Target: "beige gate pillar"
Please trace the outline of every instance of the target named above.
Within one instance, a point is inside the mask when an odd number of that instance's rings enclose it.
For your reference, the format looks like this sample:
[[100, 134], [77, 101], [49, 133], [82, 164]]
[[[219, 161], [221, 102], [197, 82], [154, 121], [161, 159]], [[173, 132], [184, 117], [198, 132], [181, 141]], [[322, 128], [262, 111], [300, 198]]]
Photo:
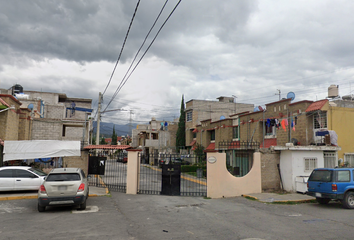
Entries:
[[141, 150], [137, 149], [130, 149], [132, 150], [127, 149], [128, 153], [127, 168], [127, 177], [126, 182], [127, 180], [126, 189], [126, 193], [129, 194], [137, 194], [138, 190], [139, 179], [140, 165], [139, 159], [138, 155]]
[[207, 152], [207, 196], [211, 198], [216, 198], [231, 197], [240, 196], [245, 194], [256, 193], [262, 193], [261, 182], [261, 156], [259, 152], [253, 154], [253, 165], [251, 169], [248, 174], [242, 177], [236, 177], [229, 173], [226, 167], [226, 153], [211, 152]]

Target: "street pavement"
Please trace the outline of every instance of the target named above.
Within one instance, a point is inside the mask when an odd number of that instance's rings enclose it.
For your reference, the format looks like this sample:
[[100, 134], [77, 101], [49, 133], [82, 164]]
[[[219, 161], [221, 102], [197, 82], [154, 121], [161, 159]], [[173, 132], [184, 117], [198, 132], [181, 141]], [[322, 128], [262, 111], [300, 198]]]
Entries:
[[[97, 189], [101, 193], [95, 192], [95, 188], [91, 188], [91, 194], [97, 194], [97, 197], [89, 197], [87, 201], [87, 210], [79, 211], [72, 207], [49, 208], [43, 213], [37, 212], [37, 199], [17, 199], [0, 201], [0, 239], [49, 239], [53, 240], [62, 239], [120, 239], [135, 240], [176, 239], [215, 239], [219, 240], [228, 239], [247, 240], [254, 239], [280, 240], [287, 239], [291, 240], [306, 239], [353, 239], [354, 228], [353, 211], [345, 209], [337, 202], [331, 202], [326, 205], [309, 202], [302, 203], [296, 200], [304, 200], [307, 195], [297, 194], [288, 194], [264, 193], [260, 195], [253, 194], [243, 197], [212, 199], [200, 197], [183, 197], [156, 195], [132, 195], [116, 192], [107, 193], [105, 189]], [[277, 202], [286, 199], [290, 204], [277, 204]]]

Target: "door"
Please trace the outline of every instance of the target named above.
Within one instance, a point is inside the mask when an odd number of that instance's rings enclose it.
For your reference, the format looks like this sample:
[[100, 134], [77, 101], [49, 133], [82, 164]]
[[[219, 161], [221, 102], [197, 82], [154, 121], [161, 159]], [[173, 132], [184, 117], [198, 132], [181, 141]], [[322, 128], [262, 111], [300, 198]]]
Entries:
[[15, 185], [15, 189], [18, 190], [38, 190], [41, 183], [41, 181], [39, 177], [32, 173], [28, 171], [20, 169], [16, 169]]
[[181, 192], [180, 190], [181, 188], [181, 165], [179, 164], [166, 164], [162, 165], [162, 188], [161, 193], [162, 195], [166, 195], [179, 196]]
[[6, 191], [15, 190], [15, 174], [13, 169], [6, 169], [1, 171], [0, 172], [0, 191]]

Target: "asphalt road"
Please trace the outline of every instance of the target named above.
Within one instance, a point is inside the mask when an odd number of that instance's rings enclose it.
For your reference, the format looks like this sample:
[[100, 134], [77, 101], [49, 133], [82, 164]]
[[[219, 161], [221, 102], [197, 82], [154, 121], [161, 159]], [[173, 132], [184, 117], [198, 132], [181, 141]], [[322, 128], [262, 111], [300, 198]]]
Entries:
[[306, 203], [295, 205], [268, 204], [250, 200], [242, 197], [223, 199], [206, 199], [199, 197], [176, 197], [156, 195], [129, 195], [122, 193], [111, 192], [111, 196], [89, 198], [87, 202], [88, 207], [92, 212], [78, 212], [72, 208], [52, 208], [43, 213], [38, 212], [36, 206], [36, 199], [0, 201], [0, 239], [131, 239], [147, 240], [164, 239], [293, 239], [353, 239], [354, 229], [354, 211], [341, 208], [340, 204], [333, 202], [325, 206], [314, 203]]

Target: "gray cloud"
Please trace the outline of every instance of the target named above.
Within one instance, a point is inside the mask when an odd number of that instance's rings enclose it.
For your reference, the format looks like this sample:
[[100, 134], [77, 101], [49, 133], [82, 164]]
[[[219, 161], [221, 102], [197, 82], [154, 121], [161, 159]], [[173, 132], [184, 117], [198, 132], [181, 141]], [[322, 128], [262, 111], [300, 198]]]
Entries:
[[[237, 95], [240, 102], [254, 103], [260, 105], [277, 100], [276, 90], [281, 89], [283, 98], [289, 90], [297, 93], [297, 100], [322, 98], [326, 96], [327, 87], [331, 84], [339, 84], [342, 92], [350, 92], [350, 83], [353, 79], [354, 34], [351, 30], [354, 20], [353, 15], [354, 3], [348, 0], [298, 1], [240, 0], [241, 1], [194, 0], [181, 3], [158, 37], [141, 64], [119, 94], [119, 99], [128, 101], [124, 104], [113, 102], [112, 107], [127, 107], [138, 109], [135, 117], [150, 118], [154, 114], [161, 117], [167, 115], [178, 115], [181, 95], [185, 93], [186, 99], [215, 99], [221, 95], [226, 96]], [[39, 90], [64, 92], [71, 96], [97, 99], [98, 92], [104, 90], [119, 53], [137, 1], [60, 1], [48, 0], [14, 1], [0, 0], [0, 71], [1, 87], [9, 88], [13, 83], [20, 83], [31, 90]], [[112, 96], [132, 59], [165, 1], [161, 0], [150, 0], [141, 2], [119, 65], [110, 87], [107, 92], [107, 96]], [[50, 63], [56, 59], [81, 65], [86, 72], [95, 63], [106, 63], [109, 69], [97, 69], [95, 78], [90, 77], [83, 72], [69, 69], [60, 73], [41, 73], [45, 70], [37, 67], [39, 63]], [[161, 25], [178, 0], [170, 0], [156, 27]], [[24, 69], [37, 69], [38, 72], [25, 73]], [[157, 30], [155, 29], [149, 38], [150, 42]]]

